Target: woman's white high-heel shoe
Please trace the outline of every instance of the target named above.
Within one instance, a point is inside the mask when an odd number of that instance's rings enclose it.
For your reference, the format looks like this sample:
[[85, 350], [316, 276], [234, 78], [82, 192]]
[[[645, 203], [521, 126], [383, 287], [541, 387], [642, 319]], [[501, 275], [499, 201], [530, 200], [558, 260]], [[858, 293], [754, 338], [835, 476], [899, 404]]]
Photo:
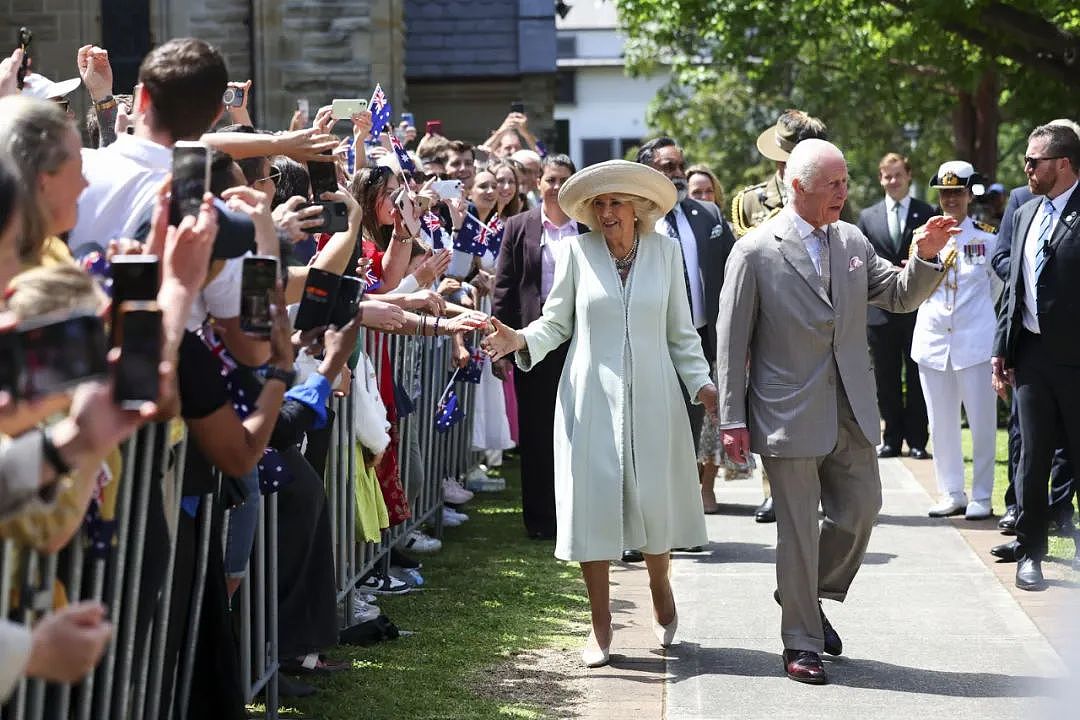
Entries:
[[601, 667], [609, 662], [609, 647], [600, 647], [594, 633], [591, 629], [585, 645], [581, 653], [581, 658], [584, 665], [589, 668]]
[[678, 624], [678, 616], [676, 611], [672, 620], [669, 624], [665, 625], [660, 624], [654, 617], [652, 624], [652, 628], [657, 639], [662, 648], [666, 648], [672, 645]]

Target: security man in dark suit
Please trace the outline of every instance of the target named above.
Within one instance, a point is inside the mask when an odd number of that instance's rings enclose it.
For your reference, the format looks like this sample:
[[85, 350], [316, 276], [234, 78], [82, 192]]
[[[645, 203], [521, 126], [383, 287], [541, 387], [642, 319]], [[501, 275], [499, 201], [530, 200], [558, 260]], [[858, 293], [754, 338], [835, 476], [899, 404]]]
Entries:
[[[884, 423], [883, 442], [878, 449], [878, 457], [897, 457], [906, 439], [911, 457], [918, 459], [930, 458], [926, 445], [929, 437], [927, 411], [919, 380], [918, 365], [911, 359], [911, 347], [916, 317], [915, 313], [897, 314], [871, 306], [867, 309], [868, 340], [874, 364], [878, 406]], [[909, 195], [911, 180], [911, 164], [906, 156], [890, 152], [879, 161], [879, 180], [887, 195], [883, 200], [863, 210], [858, 217], [857, 226], [870, 241], [878, 255], [898, 267], [906, 264], [914, 231], [936, 213], [930, 205]]]
[[[588, 232], [588, 228], [575, 222], [564, 213], [558, 203], [559, 188], [577, 170], [568, 156], [559, 154], [546, 157], [542, 165], [539, 187], [542, 195], [541, 206], [509, 218], [506, 222], [501, 249], [497, 260], [492, 314], [509, 327], [524, 327], [539, 317], [553, 281], [555, 261], [570, 238]], [[554, 539], [556, 530], [553, 438], [556, 392], [569, 346], [569, 341], [535, 366], [531, 372], [514, 374], [518, 406], [519, 444], [521, 468], [523, 518], [527, 533], [532, 539]], [[503, 380], [511, 363], [508, 358], [495, 362], [492, 371]]]
[[1041, 563], [1047, 551], [1048, 520], [1047, 481], [1057, 438], [1063, 435], [1071, 457], [1080, 457], [1080, 344], [1077, 340], [1077, 315], [1080, 305], [1080, 193], [1076, 192], [1080, 173], [1080, 138], [1071, 128], [1044, 124], [1030, 134], [1025, 156], [1025, 170], [1033, 196], [1014, 216], [1009, 277], [1002, 302], [992, 364], [996, 389], [1003, 394], [1006, 383], [1013, 386], [1018, 409], [1022, 449], [1016, 479], [1017, 513], [1016, 586], [1026, 591], [1045, 588]]
[[[1050, 474], [1049, 509], [1053, 530], [1069, 535], [1073, 529], [1072, 519], [1075, 490], [1074, 471], [1061, 444], [1055, 452]], [[1011, 190], [998, 232], [995, 250], [991, 260], [992, 267], [1002, 281], [1007, 282], [1009, 278], [1013, 221], [1016, 210], [1034, 197], [1027, 185]], [[1006, 510], [998, 525], [1004, 535], [1015, 534], [1017, 512], [1015, 480], [1021, 445], [1017, 406], [1014, 395], [1012, 399], [1008, 429], [1008, 485], [1004, 498]], [[1015, 561], [1016, 542], [1000, 544], [991, 549], [991, 554], [1007, 561]]]
[[[716, 341], [715, 328], [726, 261], [735, 241], [734, 233], [716, 204], [689, 199], [684, 153], [671, 137], [658, 137], [644, 144], [638, 152], [637, 162], [650, 166], [667, 176], [676, 187], [678, 201], [672, 211], [657, 222], [656, 231], [678, 240], [684, 261], [684, 277], [694, 325], [698, 330], [706, 358], [716, 358]], [[692, 404], [684, 388], [684, 395], [695, 445], [697, 451], [704, 419], [704, 406]], [[624, 555], [625, 561], [639, 561], [643, 559], [638, 551], [627, 551]], [[709, 489], [714, 478], [702, 479]]]

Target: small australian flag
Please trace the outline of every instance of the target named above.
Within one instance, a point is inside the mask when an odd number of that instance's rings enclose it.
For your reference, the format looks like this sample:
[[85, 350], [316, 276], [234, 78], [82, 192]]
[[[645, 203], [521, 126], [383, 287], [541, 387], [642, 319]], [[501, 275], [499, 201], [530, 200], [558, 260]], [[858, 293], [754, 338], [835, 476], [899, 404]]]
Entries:
[[435, 430], [443, 434], [447, 432], [464, 417], [464, 413], [462, 409], [456, 392], [451, 388], [446, 394], [436, 410], [435, 425]]
[[486, 357], [480, 348], [476, 347], [471, 350], [469, 363], [461, 372], [461, 379], [472, 384], [479, 384], [481, 381], [483, 370], [485, 366]]
[[430, 246], [434, 249], [440, 249], [445, 247], [446, 233], [438, 214], [428, 211], [422, 218], [422, 229], [429, 241]]
[[463, 227], [457, 232], [453, 242], [454, 249], [464, 251], [476, 256], [483, 256], [488, 249], [489, 239], [492, 234], [491, 228], [470, 215], [466, 217]]
[[390, 134], [390, 142], [398, 161], [402, 172], [414, 173], [416, 169], [415, 165], [400, 141], [395, 134]]
[[372, 127], [370, 133], [371, 138], [377, 140], [379, 135], [390, 122], [393, 114], [393, 110], [392, 105], [385, 95], [380, 84], [377, 83], [369, 104], [369, 108], [372, 114]]

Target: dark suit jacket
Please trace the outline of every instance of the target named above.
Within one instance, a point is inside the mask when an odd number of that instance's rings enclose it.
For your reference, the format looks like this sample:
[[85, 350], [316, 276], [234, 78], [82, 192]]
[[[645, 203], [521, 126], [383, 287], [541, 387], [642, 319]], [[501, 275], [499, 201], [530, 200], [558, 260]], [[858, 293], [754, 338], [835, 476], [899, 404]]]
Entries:
[[[908, 260], [913, 232], [935, 214], [932, 206], [916, 198], [911, 197], [901, 239], [901, 246], [899, 252], [893, 249], [889, 233], [886, 203], [885, 199], [861, 211], [856, 224], [873, 246], [878, 256], [884, 258], [894, 265], [900, 265], [902, 260]], [[893, 314], [872, 305], [868, 307], [867, 325], [884, 325]]]
[[[1042, 350], [1051, 362], [1080, 366], [1080, 343], [1077, 339], [1077, 318], [1080, 313], [1080, 235], [1080, 189], [1073, 191], [1050, 240], [1051, 254], [1037, 281], [1037, 316], [1041, 332]], [[1037, 195], [1022, 206], [1015, 212], [1010, 255], [1018, 261], [1010, 264], [1009, 276], [1005, 289], [1006, 296], [999, 314], [994, 355], [1004, 357], [1007, 368], [1015, 366], [1017, 340], [1022, 329], [1022, 311], [1024, 300], [1024, 278], [1022, 257], [1029, 230], [1044, 197]]]
[[[540, 317], [543, 304], [541, 297], [542, 258], [540, 245], [543, 235], [541, 207], [513, 216], [506, 221], [502, 243], [496, 265], [496, 275], [493, 296], [493, 314], [503, 323], [514, 329], [520, 329]], [[587, 233], [589, 228], [579, 223], [578, 229], [581, 234]]]
[[1012, 189], [998, 230], [994, 253], [991, 259], [991, 264], [995, 272], [1001, 280], [1008, 281], [1010, 273], [1010, 263], [1014, 215], [1020, 206], [1031, 200], [1034, 196], [1027, 185]]
[[720, 293], [724, 278], [724, 271], [727, 259], [735, 242], [735, 234], [716, 204], [687, 198], [680, 203], [681, 208], [686, 216], [694, 233], [698, 252], [698, 262], [704, 295], [706, 320], [703, 350], [708, 360], [712, 363], [716, 357], [716, 322], [719, 310]]

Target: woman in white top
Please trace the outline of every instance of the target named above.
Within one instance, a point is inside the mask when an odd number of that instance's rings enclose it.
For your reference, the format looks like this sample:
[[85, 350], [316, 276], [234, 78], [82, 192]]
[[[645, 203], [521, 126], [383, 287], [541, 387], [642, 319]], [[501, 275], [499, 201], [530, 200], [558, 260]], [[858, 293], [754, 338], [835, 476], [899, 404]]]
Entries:
[[[961, 233], [949, 241], [942, 255], [946, 268], [943, 280], [930, 298], [919, 309], [910, 353], [920, 369], [920, 379], [928, 410], [935, 470], [941, 495], [938, 503], [928, 510], [931, 518], [965, 514], [971, 521], [991, 516], [991, 494], [993, 489], [996, 433], [996, 397], [991, 385], [991, 357], [996, 324], [991, 285], [993, 273], [989, 260], [996, 239], [988, 226], [976, 223], [967, 214], [973, 187], [982, 182], [970, 163], [954, 160], [941, 165], [930, 186], [939, 190], [939, 203], [944, 213], [958, 220]], [[974, 470], [970, 502], [965, 492], [963, 455], [961, 445], [961, 404], [965, 410], [972, 435]]]

